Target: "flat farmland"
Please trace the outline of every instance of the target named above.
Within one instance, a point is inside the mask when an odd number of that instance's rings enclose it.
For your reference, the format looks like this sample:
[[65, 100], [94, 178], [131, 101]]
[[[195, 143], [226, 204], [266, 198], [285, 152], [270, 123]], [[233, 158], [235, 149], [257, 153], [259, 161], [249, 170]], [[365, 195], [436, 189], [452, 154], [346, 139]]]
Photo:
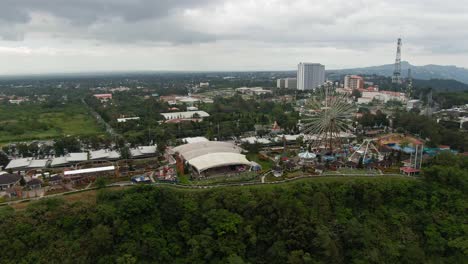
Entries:
[[67, 135], [77, 136], [82, 135], [96, 135], [104, 133], [103, 129], [99, 126], [94, 118], [87, 110], [84, 105], [78, 104], [67, 104], [51, 107], [39, 104], [7, 105], [0, 105], [0, 143], [46, 139]]

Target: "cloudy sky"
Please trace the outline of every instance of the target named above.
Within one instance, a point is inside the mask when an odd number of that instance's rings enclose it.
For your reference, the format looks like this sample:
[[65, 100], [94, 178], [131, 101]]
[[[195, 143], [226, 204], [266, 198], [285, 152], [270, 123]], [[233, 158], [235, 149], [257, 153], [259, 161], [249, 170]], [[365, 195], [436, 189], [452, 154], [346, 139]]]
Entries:
[[395, 56], [396, 39], [401, 36], [403, 40], [403, 59], [415, 65], [433, 64], [454, 65], [468, 67], [468, 3], [464, 0], [295, 0], [0, 0], [0, 74], [44, 73], [143, 70], [293, 70], [300, 61], [323, 63], [329, 69], [376, 65], [392, 63]]

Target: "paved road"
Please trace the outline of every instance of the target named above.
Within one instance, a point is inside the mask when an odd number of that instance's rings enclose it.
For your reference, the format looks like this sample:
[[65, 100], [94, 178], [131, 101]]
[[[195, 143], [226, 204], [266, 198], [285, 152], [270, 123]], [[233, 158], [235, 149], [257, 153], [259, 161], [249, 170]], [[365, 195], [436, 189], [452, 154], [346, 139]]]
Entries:
[[100, 114], [96, 112], [93, 108], [88, 105], [86, 101], [85, 101], [83, 97], [81, 100], [82, 102], [88, 109], [98, 122], [99, 123], [104, 125], [106, 129], [106, 132], [112, 136], [113, 137], [120, 137], [120, 134], [119, 134], [102, 118]]

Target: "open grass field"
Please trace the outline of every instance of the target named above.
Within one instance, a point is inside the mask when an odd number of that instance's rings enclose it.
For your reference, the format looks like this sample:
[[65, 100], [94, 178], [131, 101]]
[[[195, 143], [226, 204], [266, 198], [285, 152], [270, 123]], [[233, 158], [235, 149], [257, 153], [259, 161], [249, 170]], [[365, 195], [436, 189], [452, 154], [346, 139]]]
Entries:
[[263, 171], [266, 171], [271, 169], [274, 165], [273, 161], [269, 160], [261, 160], [258, 156], [258, 154], [254, 153], [248, 153], [246, 156], [248, 160], [253, 161], [257, 163], [261, 166]]
[[38, 104], [25, 104], [23, 105], [0, 105], [0, 143], [35, 140], [44, 139], [48, 139], [64, 135], [90, 135], [103, 133], [103, 129], [99, 126], [93, 116], [89, 114], [84, 105], [78, 104], [71, 104], [61, 105], [51, 108]]

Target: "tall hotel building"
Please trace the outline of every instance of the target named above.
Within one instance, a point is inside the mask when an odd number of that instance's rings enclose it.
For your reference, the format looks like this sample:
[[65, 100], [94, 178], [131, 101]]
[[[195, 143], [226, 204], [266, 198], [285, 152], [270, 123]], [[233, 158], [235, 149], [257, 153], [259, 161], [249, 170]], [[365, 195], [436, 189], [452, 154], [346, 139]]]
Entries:
[[297, 90], [310, 90], [315, 89], [325, 83], [325, 66], [318, 63], [302, 63], [302, 62], [298, 64], [297, 81]]

